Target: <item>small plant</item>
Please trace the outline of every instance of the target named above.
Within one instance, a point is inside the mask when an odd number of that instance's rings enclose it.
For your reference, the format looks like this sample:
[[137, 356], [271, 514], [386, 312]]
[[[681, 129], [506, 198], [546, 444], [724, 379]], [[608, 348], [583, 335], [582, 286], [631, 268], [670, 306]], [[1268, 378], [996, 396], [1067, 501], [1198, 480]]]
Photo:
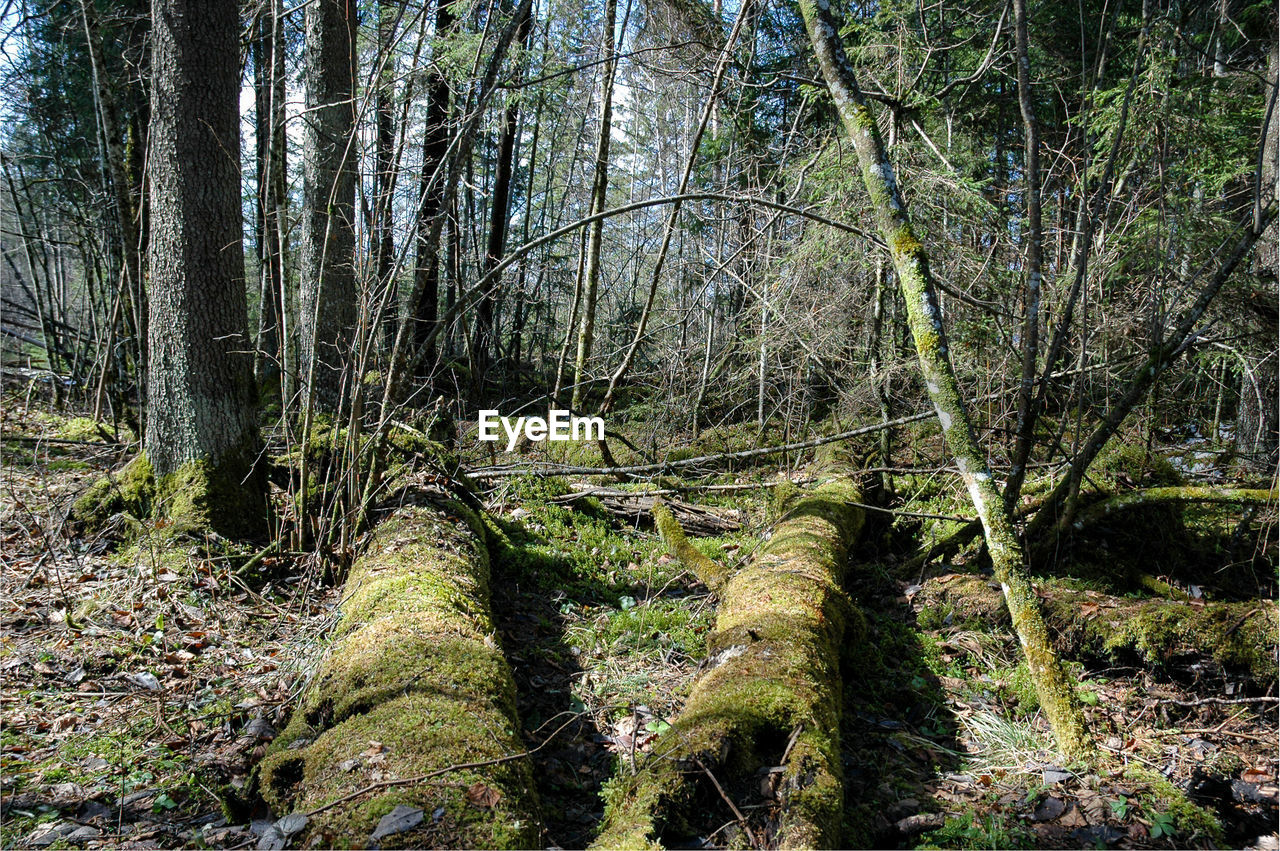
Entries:
[[1172, 838], [1176, 832], [1175, 820], [1173, 814], [1166, 812], [1152, 814], [1151, 819], [1150, 835], [1153, 839], [1162, 838]]

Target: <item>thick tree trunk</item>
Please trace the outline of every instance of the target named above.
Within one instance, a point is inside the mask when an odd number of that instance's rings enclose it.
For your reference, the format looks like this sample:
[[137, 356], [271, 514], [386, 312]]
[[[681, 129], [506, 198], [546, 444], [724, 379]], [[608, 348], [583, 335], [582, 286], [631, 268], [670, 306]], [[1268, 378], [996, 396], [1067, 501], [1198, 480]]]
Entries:
[[[466, 508], [450, 504], [446, 510], [425, 506], [404, 507], [378, 527], [367, 553], [354, 564], [347, 582], [336, 642], [288, 725], [258, 769], [259, 790], [278, 816], [297, 811], [311, 814], [303, 839], [322, 847], [364, 847], [379, 840], [385, 847], [535, 848], [540, 835], [534, 779], [520, 738], [511, 670], [495, 640], [490, 604], [490, 573], [482, 522]], [[417, 822], [387, 838], [373, 836], [381, 818], [395, 805], [422, 811]], [[361, 793], [376, 776], [396, 781]]]
[[861, 166], [863, 181], [869, 194], [877, 227], [889, 247], [905, 303], [921, 370], [947, 442], [984, 529], [991, 557], [1044, 710], [1061, 751], [1071, 756], [1083, 756], [1093, 750], [1076, 695], [1048, 638], [1032, 585], [1026, 576], [1021, 545], [977, 440], [952, 365], [927, 252], [915, 234], [877, 127], [838, 35], [840, 29], [827, 0], [800, 0], [800, 7], [820, 67]]
[[239, 92], [240, 79], [238, 6], [234, 0], [154, 0], [152, 10], [154, 27], [150, 180], [152, 232], [150, 242], [150, 354], [147, 391], [151, 404], [144, 447], [159, 484], [161, 510], [227, 535], [252, 534], [265, 526], [262, 480], [253, 471], [259, 448], [245, 290], [240, 182]]
[[357, 153], [355, 138], [355, 44], [357, 13], [355, 0], [317, 0], [306, 6], [304, 43], [307, 111], [303, 124], [305, 131], [303, 147], [304, 195], [301, 234], [300, 338], [299, 385], [322, 411], [336, 411], [344, 371], [351, 359], [357, 306], [354, 255], [355, 196]]
[[[840, 847], [844, 809], [843, 774], [838, 737], [842, 697], [839, 663], [842, 650], [862, 640], [863, 622], [840, 586], [863, 519], [857, 487], [839, 478], [796, 500], [748, 566], [725, 581], [720, 571], [707, 571], [721, 598], [714, 631], [707, 640], [709, 659], [682, 712], [657, 740], [636, 774], [622, 779], [607, 808], [604, 827], [595, 848], [650, 847], [661, 843], [681, 848], [733, 817], [752, 835], [750, 847], [787, 848]], [[759, 815], [773, 808], [728, 808], [725, 797], [742, 805], [766, 802], [782, 809], [779, 819], [742, 817], [742, 810]], [[770, 783], [762, 789], [760, 769], [769, 770]]]

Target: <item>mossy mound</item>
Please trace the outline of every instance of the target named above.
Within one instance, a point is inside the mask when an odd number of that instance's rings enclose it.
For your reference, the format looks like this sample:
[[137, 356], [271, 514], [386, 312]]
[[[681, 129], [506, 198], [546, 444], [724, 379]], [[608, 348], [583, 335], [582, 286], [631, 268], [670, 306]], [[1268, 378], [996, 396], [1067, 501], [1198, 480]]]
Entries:
[[768, 543], [723, 586], [715, 629], [708, 639], [709, 659], [682, 712], [661, 735], [636, 773], [615, 779], [608, 789], [605, 823], [596, 848], [681, 846], [732, 818], [723, 797], [737, 802], [749, 812], [778, 811], [776, 820], [748, 816], [745, 825], [765, 847], [839, 847], [844, 813], [843, 775], [838, 734], [842, 696], [839, 666], [843, 649], [863, 639], [862, 620], [841, 587], [849, 552], [863, 524], [857, 488], [839, 479], [793, 501]]
[[[1158, 671], [1170, 672], [1182, 661], [1210, 660], [1225, 671], [1264, 686], [1277, 678], [1277, 606], [1273, 601], [1235, 602], [1174, 601], [1167, 599], [1134, 600], [1080, 591], [1054, 584], [1037, 587], [1054, 643], [1064, 655], [1117, 661], [1134, 657]], [[920, 624], [925, 627], [982, 625], [1005, 628], [1009, 615], [1003, 610], [1001, 592], [983, 576], [955, 575], [928, 580], [912, 601]]]
[[140, 453], [119, 470], [108, 474], [95, 482], [73, 503], [72, 518], [88, 530], [95, 531], [102, 528], [112, 516], [123, 513], [140, 519], [150, 515], [156, 496], [156, 484], [154, 472], [145, 453]]
[[447, 511], [425, 506], [403, 507], [377, 528], [368, 552], [352, 566], [335, 643], [289, 724], [260, 765], [257, 780], [261, 795], [277, 814], [314, 811], [379, 782], [389, 783], [315, 814], [308, 824], [306, 841], [328, 847], [364, 847], [382, 818], [399, 804], [423, 810], [424, 818], [416, 827], [383, 840], [399, 847], [534, 847], [541, 836], [532, 775], [519, 734], [512, 673], [497, 643], [489, 607], [489, 563], [480, 520], [464, 507], [450, 503]]

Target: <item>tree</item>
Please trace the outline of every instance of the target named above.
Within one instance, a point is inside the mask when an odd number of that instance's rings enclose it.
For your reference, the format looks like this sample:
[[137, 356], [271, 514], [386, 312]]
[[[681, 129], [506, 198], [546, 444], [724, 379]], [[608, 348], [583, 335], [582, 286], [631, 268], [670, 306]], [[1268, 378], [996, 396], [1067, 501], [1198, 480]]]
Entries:
[[194, 522], [228, 536], [252, 535], [264, 526], [263, 483], [254, 466], [260, 449], [252, 375], [252, 348], [247, 328], [240, 185], [239, 91], [240, 79], [238, 4], [233, 0], [153, 0], [153, 59], [150, 198], [151, 207], [148, 395], [151, 405], [145, 436], [146, 457], [156, 476], [161, 509], [174, 518]]
[[904, 299], [921, 371], [950, 450], [981, 521], [994, 568], [1044, 710], [1061, 750], [1070, 756], [1082, 756], [1093, 750], [1074, 689], [1053, 649], [1032, 586], [1025, 573], [1023, 552], [1010, 514], [992, 476], [984, 451], [979, 447], [951, 360], [934, 278], [929, 271], [929, 254], [915, 233], [875, 121], [839, 37], [840, 28], [826, 0], [801, 0], [800, 7], [820, 69], [857, 156], [878, 231], [888, 246]]
[[[588, 215], [604, 211], [608, 184], [610, 143], [612, 134], [612, 101], [616, 63], [616, 24], [617, 0], [606, 0], [600, 45], [604, 60], [601, 88], [600, 123], [597, 138], [593, 178]], [[581, 408], [586, 376], [586, 368], [593, 342], [604, 222], [600, 219], [592, 222], [589, 228], [585, 246], [581, 314], [575, 363], [571, 405], [575, 409]]]
[[[426, 71], [427, 116], [423, 137], [418, 209], [415, 225], [416, 245], [414, 272], [414, 289], [421, 293], [421, 301], [415, 317], [414, 338], [417, 343], [428, 346], [423, 359], [428, 365], [435, 360], [434, 342], [427, 343], [427, 338], [434, 334], [439, 310], [440, 228], [432, 229], [444, 209], [446, 181], [444, 173], [451, 135], [450, 117], [452, 96], [448, 81], [438, 62], [431, 62]], [[437, 51], [443, 50], [445, 39], [454, 28], [455, 20], [449, 0], [436, 0], [434, 29]]]
[[304, 44], [307, 111], [303, 147], [304, 193], [301, 235], [300, 340], [299, 385], [321, 410], [336, 411], [344, 370], [350, 359], [357, 307], [355, 269], [355, 196], [357, 153], [355, 149], [355, 71], [357, 12], [355, 0], [319, 0], [306, 7]]

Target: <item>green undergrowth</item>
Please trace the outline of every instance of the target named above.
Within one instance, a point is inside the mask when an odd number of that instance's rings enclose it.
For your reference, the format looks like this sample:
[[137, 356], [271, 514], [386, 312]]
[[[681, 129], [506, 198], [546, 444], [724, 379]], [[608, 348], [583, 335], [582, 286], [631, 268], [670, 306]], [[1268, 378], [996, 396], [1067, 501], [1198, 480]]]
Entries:
[[[613, 517], [592, 499], [580, 500], [569, 506], [548, 501], [570, 491], [564, 479], [530, 477], [511, 480], [501, 499], [520, 508], [514, 518], [486, 517], [497, 572], [509, 581], [555, 600], [562, 641], [584, 673], [576, 685], [576, 699], [588, 707], [616, 706], [607, 715], [639, 702], [656, 709], [678, 703], [688, 682], [683, 668], [703, 656], [706, 635], [714, 609], [678, 561], [663, 557], [662, 543], [652, 531], [635, 529]], [[709, 555], [724, 558], [726, 549], [734, 553], [745, 549], [750, 535], [746, 531], [731, 536], [692, 540], [693, 545]]]

